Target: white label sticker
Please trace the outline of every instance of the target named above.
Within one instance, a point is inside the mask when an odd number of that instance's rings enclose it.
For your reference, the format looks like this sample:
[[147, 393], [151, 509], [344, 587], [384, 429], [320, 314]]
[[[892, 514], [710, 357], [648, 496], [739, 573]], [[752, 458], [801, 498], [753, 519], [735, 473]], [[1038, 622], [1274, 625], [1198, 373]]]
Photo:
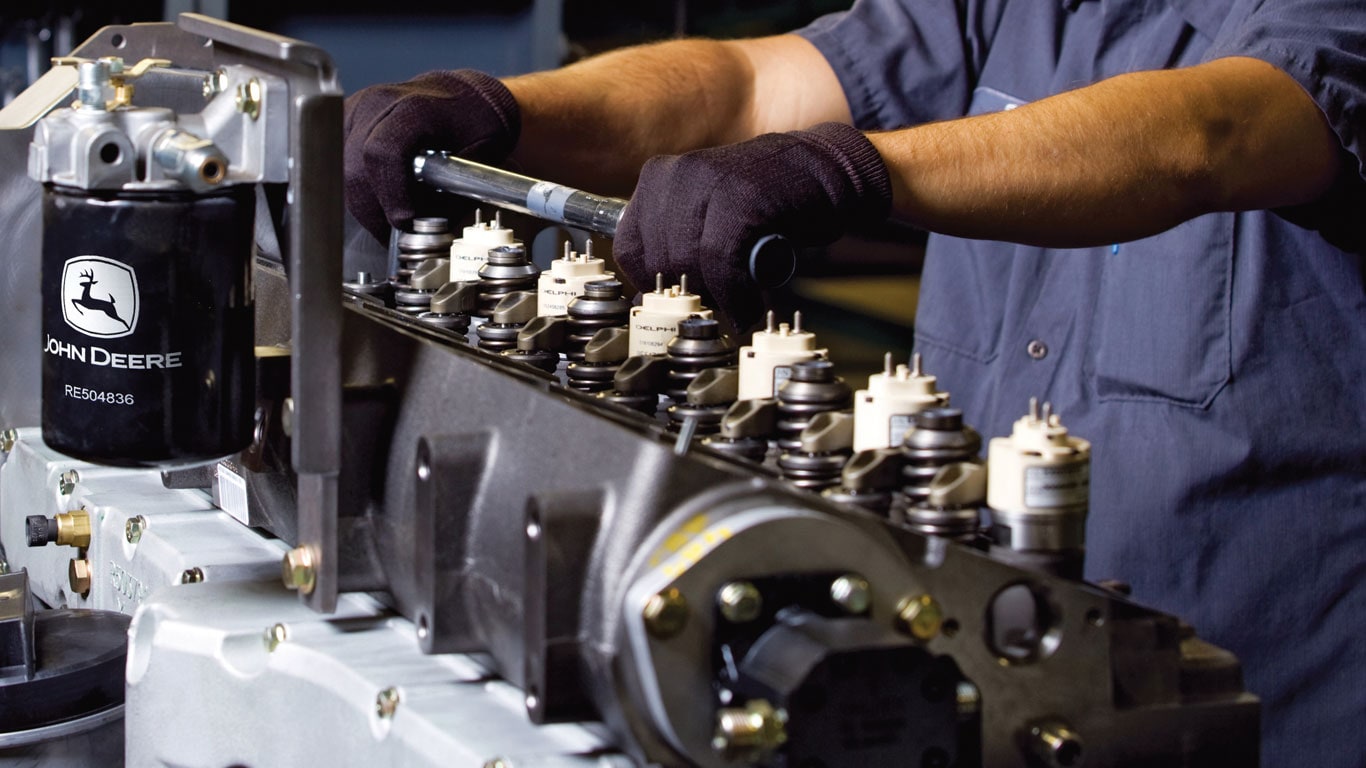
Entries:
[[1037, 466], [1027, 467], [1025, 471], [1024, 496], [1025, 506], [1032, 508], [1049, 508], [1082, 505], [1087, 503], [1089, 494], [1089, 463], [1082, 462], [1073, 464], [1054, 466]]
[[228, 465], [221, 463], [216, 466], [216, 491], [215, 495], [218, 506], [245, 526], [249, 524], [248, 501], [245, 479]]
[[792, 372], [791, 366], [780, 365], [773, 368], [773, 379], [772, 396], [776, 397], [782, 385], [791, 378]]
[[914, 414], [893, 414], [889, 419], [889, 428], [888, 447], [897, 447], [901, 446], [904, 440], [905, 433], [912, 428], [914, 420]]
[[540, 217], [553, 220], [563, 220], [565, 202], [576, 190], [549, 182], [542, 181], [534, 184], [528, 192], [526, 201], [527, 207], [532, 213]]

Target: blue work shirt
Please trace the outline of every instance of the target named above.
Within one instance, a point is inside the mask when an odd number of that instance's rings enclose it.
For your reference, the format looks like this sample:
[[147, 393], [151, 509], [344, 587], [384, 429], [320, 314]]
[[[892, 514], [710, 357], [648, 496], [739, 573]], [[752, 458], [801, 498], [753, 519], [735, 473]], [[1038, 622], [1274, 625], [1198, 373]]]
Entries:
[[1366, 119], [1366, 4], [1359, 0], [1158, 0], [1067, 2], [993, 0], [867, 0], [800, 31], [827, 57], [844, 89], [858, 127], [888, 129], [1008, 108], [1132, 71], [1182, 67], [1229, 55], [1262, 58], [1291, 75], [1320, 107], [1343, 146], [1339, 184], [1320, 201], [1293, 210], [1206, 214], [1150, 238], [1103, 248], [1053, 249], [931, 235], [928, 245], [916, 325], [916, 348], [970, 422], [987, 435], [1006, 435], [1032, 396], [1050, 401], [1072, 432], [1093, 441], [1087, 575], [1131, 582], [1136, 600], [1188, 619], [1202, 636], [1239, 654], [1248, 688], [1263, 700], [1263, 763], [1267, 766], [1362, 766], [1366, 761], [1366, 290], [1363, 285], [1362, 165]]

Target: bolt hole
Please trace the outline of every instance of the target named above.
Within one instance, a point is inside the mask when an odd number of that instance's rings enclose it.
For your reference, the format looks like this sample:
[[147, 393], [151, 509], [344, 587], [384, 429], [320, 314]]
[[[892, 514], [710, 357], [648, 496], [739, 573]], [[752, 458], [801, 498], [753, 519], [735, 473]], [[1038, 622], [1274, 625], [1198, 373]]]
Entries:
[[998, 591], [988, 604], [987, 621], [987, 639], [991, 650], [1007, 663], [1031, 663], [1051, 655], [1060, 643], [1059, 615], [1042, 588], [1029, 583], [1014, 583]]
[[103, 145], [99, 151], [99, 156], [102, 162], [111, 165], [118, 163], [120, 161], [122, 153], [120, 147], [116, 144], [112, 142]]
[[424, 614], [419, 616], [417, 627], [417, 636], [419, 640], [426, 640], [429, 634], [429, 630], [428, 617]]
[[213, 161], [208, 161], [203, 164], [200, 169], [201, 176], [204, 181], [215, 184], [223, 180], [225, 174], [223, 167], [220, 163]]
[[204, 38], [201, 43], [202, 47], [209, 48], [213, 46], [213, 40], [209, 38]]
[[945, 637], [953, 637], [958, 633], [961, 627], [957, 619], [949, 618], [951, 619], [946, 619], [942, 626], [941, 631]]
[[117, 49], [121, 49], [125, 47], [127, 43], [126, 37], [119, 33], [115, 33], [110, 39], [111, 46]]
[[429, 480], [431, 476], [431, 467], [426, 461], [422, 461], [418, 464], [417, 471], [417, 475], [420, 480], [425, 482]]
[[1092, 608], [1086, 612], [1085, 617], [1087, 624], [1093, 627], [1100, 627], [1104, 625], [1105, 621], [1104, 617], [1100, 610]]

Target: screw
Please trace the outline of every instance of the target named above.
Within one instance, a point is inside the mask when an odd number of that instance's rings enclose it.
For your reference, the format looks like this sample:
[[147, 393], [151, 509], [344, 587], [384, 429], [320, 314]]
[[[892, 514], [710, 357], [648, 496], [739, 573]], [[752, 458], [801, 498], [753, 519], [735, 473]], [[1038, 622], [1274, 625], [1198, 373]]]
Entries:
[[981, 700], [980, 692], [976, 686], [970, 682], [962, 681], [957, 684], [956, 696], [959, 715], [971, 715], [980, 711]]
[[147, 520], [142, 515], [138, 515], [127, 519], [125, 526], [125, 537], [127, 542], [131, 544], [135, 544], [139, 542], [146, 527]]
[[316, 584], [316, 570], [312, 550], [307, 547], [296, 547], [288, 552], [282, 562], [282, 579], [286, 587], [292, 590], [297, 590], [306, 595], [311, 594]]
[[68, 578], [71, 591], [83, 597], [88, 596], [92, 583], [92, 577], [89, 559], [80, 558], [71, 560], [69, 564]]
[[1083, 743], [1080, 736], [1065, 724], [1054, 720], [1033, 723], [1028, 729], [1030, 751], [1048, 768], [1067, 768], [1081, 764], [1083, 755]]
[[943, 615], [942, 608], [934, 598], [926, 593], [917, 597], [903, 599], [897, 606], [899, 628], [919, 640], [928, 641], [938, 635], [943, 623]]
[[236, 91], [235, 102], [236, 109], [255, 120], [259, 117], [262, 97], [261, 86], [258, 79], [253, 78], [246, 83], [239, 84]]
[[193, 567], [183, 571], [180, 578], [180, 584], [192, 584], [203, 583], [205, 576], [203, 570], [199, 567]]
[[675, 588], [670, 588], [662, 592], [652, 595], [647, 602], [642, 614], [647, 630], [658, 639], [668, 639], [682, 631], [688, 620], [688, 609], [686, 601], [681, 592]]
[[726, 760], [742, 759], [746, 762], [756, 762], [783, 745], [788, 738], [785, 729], [787, 718], [785, 710], [775, 710], [769, 702], [761, 699], [747, 702], [744, 708], [725, 708], [718, 710], [716, 718], [717, 725], [712, 741], [712, 747]]
[[286, 626], [282, 623], [276, 623], [266, 630], [264, 634], [265, 641], [268, 651], [273, 652], [277, 647], [285, 642], [288, 638], [288, 631]]
[[400, 701], [400, 696], [398, 690], [393, 687], [389, 687], [380, 691], [376, 698], [376, 714], [383, 719], [388, 719], [393, 717]]
[[59, 479], [59, 492], [63, 495], [70, 495], [73, 491], [75, 486], [80, 480], [79, 474], [76, 470], [73, 469], [63, 472]]
[[14, 429], [5, 429], [0, 435], [0, 452], [9, 453], [12, 451], [19, 438], [18, 430]]
[[720, 612], [727, 621], [738, 624], [752, 621], [759, 617], [762, 610], [762, 595], [754, 585], [747, 581], [734, 581], [724, 585], [718, 593], [717, 599]]
[[859, 615], [866, 613], [869, 609], [871, 602], [871, 592], [869, 582], [860, 575], [851, 573], [839, 577], [832, 582], [830, 590], [831, 599], [838, 605], [850, 614]]

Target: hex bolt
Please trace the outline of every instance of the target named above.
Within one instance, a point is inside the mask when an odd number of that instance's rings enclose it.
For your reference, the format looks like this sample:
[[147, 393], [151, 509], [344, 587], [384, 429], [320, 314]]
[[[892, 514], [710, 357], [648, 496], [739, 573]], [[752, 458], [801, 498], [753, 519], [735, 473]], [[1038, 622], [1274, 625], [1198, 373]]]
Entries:
[[247, 82], [238, 85], [235, 97], [235, 106], [238, 111], [249, 116], [253, 120], [259, 119], [262, 95], [260, 80], [253, 78]]
[[782, 746], [787, 740], [786, 728], [787, 716], [784, 710], [775, 710], [767, 700], [751, 700], [742, 708], [724, 708], [717, 711], [715, 732], [711, 744], [714, 750], [724, 759], [730, 761], [758, 762], [770, 753]]
[[980, 690], [972, 682], [962, 681], [957, 685], [956, 696], [958, 711], [960, 715], [967, 716], [980, 712], [981, 704]]
[[62, 473], [59, 479], [58, 489], [61, 495], [70, 495], [73, 491], [75, 486], [80, 480], [79, 473], [73, 468]]
[[7, 454], [11, 452], [19, 439], [19, 434], [17, 430], [11, 428], [0, 432], [0, 451]]
[[316, 574], [315, 559], [311, 549], [307, 547], [296, 547], [287, 553], [282, 562], [282, 580], [287, 589], [297, 590], [306, 595], [311, 594], [316, 584]]
[[377, 716], [383, 719], [389, 719], [393, 717], [397, 709], [400, 702], [400, 696], [398, 690], [393, 687], [389, 687], [380, 691], [376, 698], [376, 712]]
[[761, 613], [763, 605], [762, 594], [753, 584], [747, 581], [734, 581], [726, 584], [718, 591], [717, 600], [720, 613], [729, 622], [737, 624], [750, 622], [758, 618]]
[[128, 543], [135, 544], [139, 542], [146, 528], [147, 522], [143, 516], [138, 515], [128, 519], [125, 524], [125, 538]]
[[288, 639], [288, 631], [286, 626], [282, 623], [276, 623], [267, 629], [264, 634], [265, 643], [269, 652], [273, 652]]
[[941, 606], [931, 595], [923, 594], [916, 597], [909, 597], [902, 600], [897, 606], [899, 629], [917, 639], [923, 641], [931, 640], [939, 634], [944, 618]]
[[204, 97], [207, 101], [223, 91], [226, 86], [226, 72], [220, 69], [214, 72], [210, 73], [204, 77], [202, 91]]
[[648, 631], [658, 639], [667, 639], [673, 637], [681, 632], [688, 620], [688, 605], [682, 593], [677, 588], [669, 588], [650, 597], [645, 606], [642, 615]]
[[196, 584], [201, 583], [205, 580], [205, 575], [203, 571], [200, 567], [193, 567], [183, 571], [180, 578], [180, 584]]
[[1069, 768], [1083, 764], [1083, 743], [1081, 737], [1066, 724], [1056, 720], [1046, 720], [1031, 724], [1028, 728], [1029, 737], [1027, 741], [1031, 753], [1049, 768]]
[[90, 561], [84, 558], [70, 560], [68, 572], [69, 587], [73, 593], [85, 597], [90, 593], [92, 582], [92, 577]]
[[855, 615], [862, 615], [869, 610], [871, 603], [871, 589], [868, 581], [858, 574], [850, 573], [836, 578], [832, 583], [830, 589], [830, 595], [833, 602], [849, 613]]
[[281, 428], [286, 437], [293, 437], [295, 411], [295, 405], [292, 397], [286, 397], [283, 402], [281, 408]]

